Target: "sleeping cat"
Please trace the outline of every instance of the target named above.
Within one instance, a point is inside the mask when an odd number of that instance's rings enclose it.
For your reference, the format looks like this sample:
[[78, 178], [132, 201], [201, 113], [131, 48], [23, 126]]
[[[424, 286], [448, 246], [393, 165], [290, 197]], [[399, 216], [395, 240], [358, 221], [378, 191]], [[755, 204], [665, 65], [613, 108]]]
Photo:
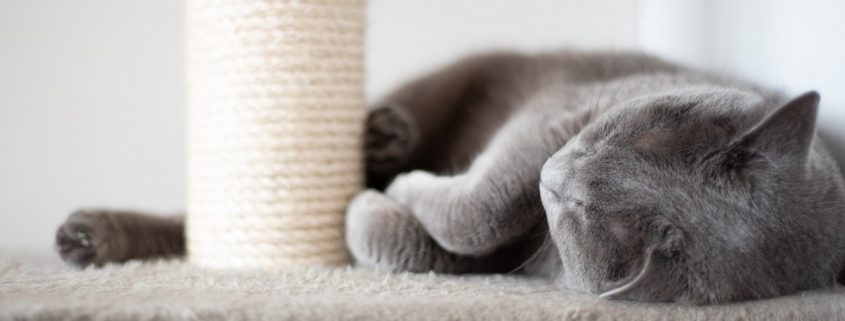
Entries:
[[[369, 111], [366, 138], [368, 190], [355, 197], [348, 208], [346, 239], [357, 264], [399, 271], [458, 273], [522, 273], [546, 276], [564, 288], [614, 299], [708, 304], [769, 297], [809, 289], [833, 286], [845, 267], [845, 189], [840, 171], [814, 132], [819, 96], [813, 92], [788, 100], [783, 95], [736, 80], [705, 74], [640, 54], [559, 52], [536, 55], [497, 53], [467, 58], [402, 86]], [[75, 265], [100, 264], [138, 258], [184, 254], [183, 219], [99, 210], [74, 213], [58, 231], [57, 242], [62, 258]]]

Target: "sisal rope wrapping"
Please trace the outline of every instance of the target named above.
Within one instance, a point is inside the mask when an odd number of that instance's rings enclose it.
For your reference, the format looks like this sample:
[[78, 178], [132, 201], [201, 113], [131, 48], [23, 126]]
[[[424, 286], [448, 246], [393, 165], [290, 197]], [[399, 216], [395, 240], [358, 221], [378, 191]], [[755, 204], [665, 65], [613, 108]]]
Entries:
[[270, 268], [304, 264], [337, 265], [349, 261], [343, 236], [344, 212], [348, 201], [362, 186], [361, 141], [364, 115], [363, 76], [363, 57], [365, 0], [187, 0], [188, 173], [187, 240], [189, 259], [198, 265], [214, 268]]

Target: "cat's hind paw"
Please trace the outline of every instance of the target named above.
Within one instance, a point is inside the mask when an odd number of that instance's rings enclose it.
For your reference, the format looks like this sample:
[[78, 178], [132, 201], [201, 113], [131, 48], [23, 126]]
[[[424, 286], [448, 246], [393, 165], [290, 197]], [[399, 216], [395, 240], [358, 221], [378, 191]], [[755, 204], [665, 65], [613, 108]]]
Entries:
[[416, 139], [416, 129], [411, 117], [397, 107], [381, 107], [370, 112], [367, 118], [367, 124], [365, 142], [366, 163], [369, 170], [374, 171], [389, 171], [394, 170], [404, 165]]
[[82, 210], [72, 213], [64, 223], [57, 229], [55, 240], [56, 248], [62, 260], [74, 266], [83, 267], [98, 263], [101, 256], [99, 252], [101, 252], [103, 246], [102, 237], [102, 231], [98, 231], [97, 213], [91, 211]]

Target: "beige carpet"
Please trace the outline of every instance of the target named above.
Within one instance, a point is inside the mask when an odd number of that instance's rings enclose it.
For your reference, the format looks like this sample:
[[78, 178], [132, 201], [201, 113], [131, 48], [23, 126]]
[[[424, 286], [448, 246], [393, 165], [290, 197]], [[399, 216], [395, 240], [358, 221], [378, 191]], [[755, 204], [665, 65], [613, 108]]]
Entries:
[[178, 261], [136, 262], [97, 269], [75, 270], [53, 261], [47, 263], [30, 260], [0, 259], [0, 320], [834, 320], [845, 320], [845, 289], [803, 293], [789, 297], [724, 306], [694, 307], [665, 304], [639, 304], [607, 301], [590, 296], [562, 292], [546, 281], [515, 276], [468, 276], [462, 277], [428, 274], [392, 274], [348, 268], [336, 269], [305, 269], [271, 273], [241, 273], [205, 271]]

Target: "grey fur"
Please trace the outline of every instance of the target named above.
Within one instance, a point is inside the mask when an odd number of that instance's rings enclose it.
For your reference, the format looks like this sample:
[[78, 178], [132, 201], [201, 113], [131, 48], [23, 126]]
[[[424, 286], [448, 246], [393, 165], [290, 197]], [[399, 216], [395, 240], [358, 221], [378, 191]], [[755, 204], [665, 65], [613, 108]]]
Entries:
[[[409, 84], [385, 99], [385, 106], [411, 116], [420, 135], [400, 165], [400, 172], [375, 173], [387, 177], [398, 174], [383, 194], [370, 190], [358, 196], [349, 209], [347, 234], [350, 248], [360, 265], [384, 267], [395, 270], [455, 272], [495, 270], [506, 267], [554, 278], [563, 288], [599, 294], [607, 298], [646, 301], [669, 301], [703, 304], [762, 298], [833, 285], [845, 265], [845, 190], [839, 170], [813, 132], [819, 95], [811, 92], [788, 103], [784, 96], [740, 81], [709, 75], [637, 54], [565, 53], [533, 56], [498, 54], [471, 58]], [[538, 234], [550, 238], [545, 244], [537, 242]]]
[[[769, 297], [807, 289], [831, 286], [845, 265], [845, 189], [840, 172], [813, 131], [819, 95], [810, 93], [788, 103], [787, 97], [740, 81], [705, 74], [640, 54], [562, 52], [537, 55], [497, 53], [467, 58], [401, 87], [370, 110], [366, 143], [368, 190], [355, 197], [348, 209], [346, 238], [350, 250], [360, 266], [376, 266], [397, 271], [460, 273], [496, 273], [513, 271], [546, 276], [568, 289], [600, 294], [607, 298], [646, 301], [670, 301], [705, 304]], [[110, 253], [74, 263], [81, 265], [122, 260], [133, 255]], [[96, 223], [100, 217], [88, 217], [86, 224], [105, 240], [122, 240]], [[117, 221], [146, 225], [146, 219]], [[86, 250], [77, 242], [67, 250]], [[180, 222], [169, 226], [182, 233]], [[162, 254], [165, 247], [151, 247]]]
[[156, 216], [130, 211], [95, 209], [83, 209], [72, 213], [56, 232], [56, 247], [61, 258], [67, 263], [82, 267], [90, 265], [100, 265], [111, 262], [122, 262], [126, 260], [185, 255], [184, 216]]

